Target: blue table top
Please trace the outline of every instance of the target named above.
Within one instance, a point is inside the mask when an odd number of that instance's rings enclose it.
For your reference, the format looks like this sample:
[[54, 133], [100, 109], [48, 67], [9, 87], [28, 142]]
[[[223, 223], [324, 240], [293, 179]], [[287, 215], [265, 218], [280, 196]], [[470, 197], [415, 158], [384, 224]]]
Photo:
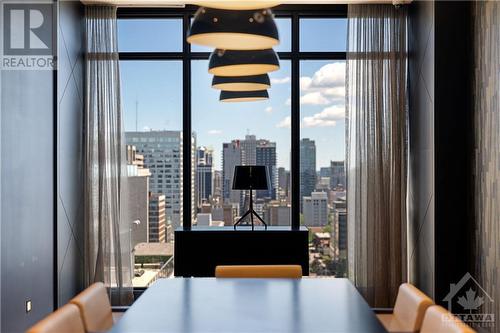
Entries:
[[361, 333], [378, 332], [386, 332], [368, 305], [348, 279], [322, 278], [282, 279], [232, 279], [198, 278], [174, 278], [172, 279], [160, 279], [146, 290], [113, 328], [111, 332], [132, 332], [136, 333], [149, 332], [204, 332], [232, 333], [245, 332], [305, 332], [309, 333], [322, 332], [357, 332]]

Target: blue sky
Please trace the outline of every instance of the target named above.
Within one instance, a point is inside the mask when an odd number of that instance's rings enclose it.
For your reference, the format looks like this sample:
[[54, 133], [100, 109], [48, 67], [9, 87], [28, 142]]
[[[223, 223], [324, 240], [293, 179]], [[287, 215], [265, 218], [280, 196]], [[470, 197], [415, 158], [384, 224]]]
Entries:
[[[211, 146], [214, 150], [216, 169], [220, 170], [222, 143], [235, 139], [242, 139], [248, 133], [277, 142], [278, 165], [289, 169], [290, 145], [290, 129], [289, 124], [291, 112], [290, 101], [290, 61], [282, 60], [278, 71], [271, 73], [272, 86], [269, 91], [270, 98], [266, 101], [241, 103], [222, 103], [218, 101], [219, 91], [211, 88], [211, 76], [207, 72], [208, 60], [197, 60], [192, 62], [192, 128], [196, 132], [198, 145]], [[122, 99], [126, 130], [136, 130], [136, 108], [137, 110], [137, 130], [182, 130], [182, 63], [178, 61], [121, 61]], [[344, 67], [344, 62], [326, 61], [303, 61], [300, 66], [301, 86], [301, 137], [315, 139], [317, 148], [317, 167], [329, 166], [329, 160], [344, 160]], [[124, 20], [119, 23], [119, 50], [124, 51], [180, 51], [182, 47], [181, 20]], [[345, 51], [346, 20], [322, 19], [303, 19], [300, 27], [301, 51]], [[277, 49], [284, 51], [290, 49], [290, 28], [289, 19], [277, 19], [281, 42]], [[206, 51], [206, 48], [192, 48], [198, 51]]]

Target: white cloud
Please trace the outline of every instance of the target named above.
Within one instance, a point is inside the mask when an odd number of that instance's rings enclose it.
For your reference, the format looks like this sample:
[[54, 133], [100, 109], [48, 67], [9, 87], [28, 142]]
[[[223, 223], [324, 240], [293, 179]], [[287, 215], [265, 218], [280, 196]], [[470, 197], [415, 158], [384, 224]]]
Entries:
[[273, 109], [271, 106], [269, 106], [265, 108], [265, 112], [270, 113], [274, 110]]
[[275, 126], [278, 128], [290, 128], [291, 126], [291, 118], [292, 117], [288, 116], [286, 117]]
[[336, 105], [334, 105], [324, 109], [320, 112], [308, 117], [303, 117], [303, 127], [328, 127], [335, 126], [337, 121], [345, 119], [345, 107]]
[[148, 132], [152, 130], [149, 126], [144, 126], [143, 129], [143, 131]]
[[343, 101], [345, 97], [345, 62], [334, 62], [322, 66], [312, 77], [304, 76], [300, 78], [300, 83], [301, 93], [305, 94], [301, 98], [301, 104], [320, 105], [325, 105]]
[[287, 99], [285, 103], [286, 106], [291, 106], [291, 98], [287, 98]]
[[318, 92], [311, 92], [306, 94], [300, 98], [300, 103], [306, 105], [326, 105], [330, 103], [330, 100], [324, 96], [321, 92], [317, 91]]
[[213, 129], [214, 130], [209, 130], [208, 133], [210, 135], [218, 135], [222, 134], [222, 131], [221, 130]]
[[271, 83], [274, 84], [284, 84], [290, 82], [290, 78], [288, 75], [287, 77], [279, 78], [271, 78]]

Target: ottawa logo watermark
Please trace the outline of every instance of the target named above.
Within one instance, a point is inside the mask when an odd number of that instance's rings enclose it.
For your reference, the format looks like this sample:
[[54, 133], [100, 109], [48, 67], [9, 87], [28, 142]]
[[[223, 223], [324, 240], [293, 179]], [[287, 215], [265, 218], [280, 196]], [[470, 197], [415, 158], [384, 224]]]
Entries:
[[45, 0], [35, 1], [4, 1], [0, 0], [0, 15], [2, 23], [0, 27], [2, 39], [1, 48], [1, 69], [6, 70], [51, 70], [56, 69], [56, 46], [57, 40], [56, 36], [57, 28], [57, 6], [54, 2]]
[[[495, 318], [494, 313], [491, 313], [494, 301], [492, 298], [472, 276], [470, 273], [466, 273], [456, 284], [450, 284], [450, 292], [444, 297], [443, 301], [448, 303], [448, 311], [473, 328], [490, 328], [495, 327]], [[442, 318], [444, 320], [450, 321], [454, 319], [447, 318]]]

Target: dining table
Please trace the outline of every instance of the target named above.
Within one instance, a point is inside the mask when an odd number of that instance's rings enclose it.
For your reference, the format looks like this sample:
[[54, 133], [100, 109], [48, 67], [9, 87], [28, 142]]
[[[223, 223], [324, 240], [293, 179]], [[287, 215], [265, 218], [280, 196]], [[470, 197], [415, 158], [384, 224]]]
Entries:
[[112, 333], [144, 333], [149, 332], [178, 333], [182, 332], [199, 333], [239, 333], [264, 332], [268, 333], [295, 332], [313, 333], [320, 332], [364, 333], [387, 332], [381, 324], [372, 310], [351, 282], [343, 278], [304, 278], [298, 279], [195, 278], [180, 278], [158, 279], [133, 303], [111, 330]]

